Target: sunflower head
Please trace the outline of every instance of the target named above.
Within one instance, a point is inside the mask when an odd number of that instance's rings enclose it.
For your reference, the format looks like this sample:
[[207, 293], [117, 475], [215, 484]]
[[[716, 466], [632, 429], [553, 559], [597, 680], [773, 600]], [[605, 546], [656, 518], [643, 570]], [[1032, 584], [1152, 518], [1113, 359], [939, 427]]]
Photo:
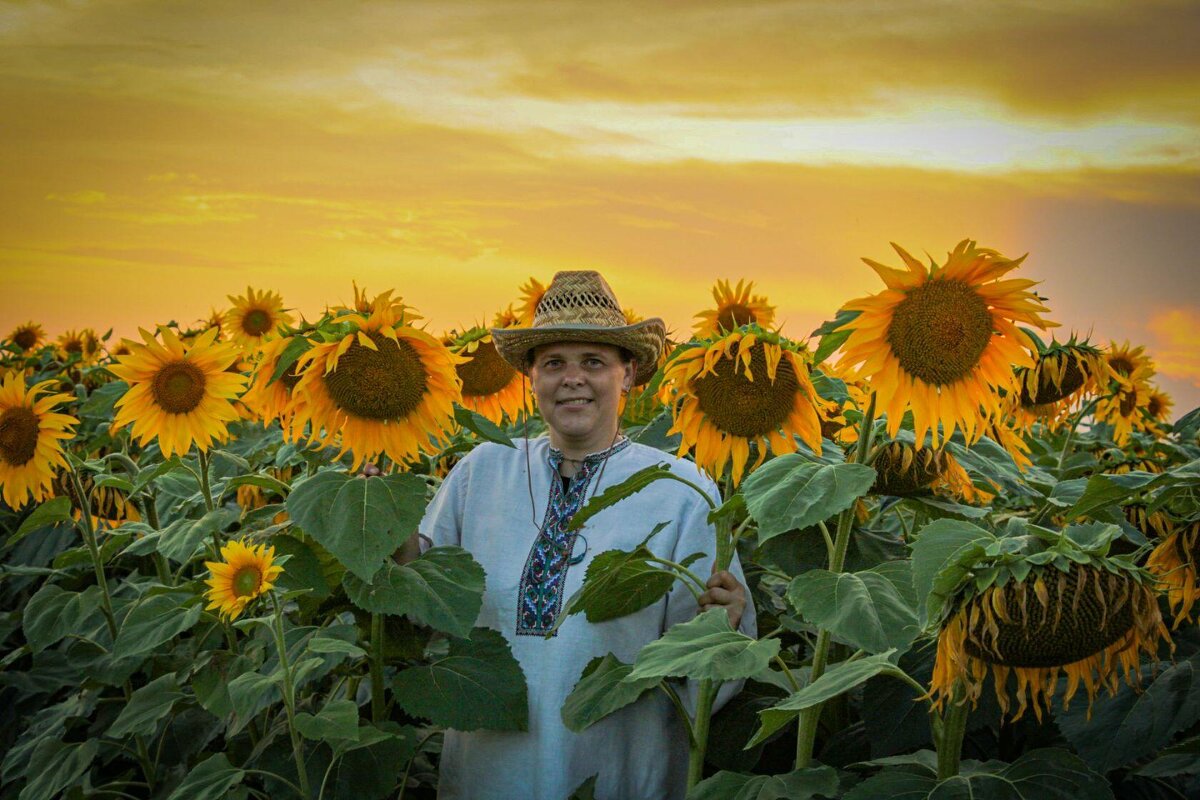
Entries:
[[907, 410], [912, 410], [917, 441], [923, 440], [927, 431], [932, 433], [934, 447], [941, 436], [947, 438], [960, 426], [969, 442], [975, 440], [984, 421], [1001, 413], [1003, 392], [1016, 392], [1015, 366], [1033, 367], [1033, 342], [1018, 327], [1018, 322], [1044, 328], [1054, 325], [1040, 316], [1048, 310], [1030, 290], [1035, 281], [1000, 278], [1020, 265], [1024, 257], [1014, 261], [965, 239], [949, 255], [945, 264], [925, 266], [897, 245], [893, 245], [908, 269], [903, 271], [864, 258], [888, 286], [885, 292], [848, 302], [843, 309], [860, 313], [841, 327], [850, 334], [842, 346], [842, 361], [871, 383], [887, 416], [889, 435], [894, 437]]
[[1111, 382], [1110, 392], [1098, 400], [1094, 412], [1094, 419], [1112, 427], [1112, 440], [1119, 446], [1125, 446], [1134, 432], [1157, 432], [1153, 419], [1148, 416], [1147, 411], [1153, 387], [1150, 381], [1154, 373], [1153, 366], [1143, 363], [1131, 373]]
[[1157, 387], [1152, 385], [1148, 394], [1146, 409], [1146, 414], [1154, 421], [1160, 423], [1169, 423], [1173, 402], [1171, 396]]
[[340, 445], [340, 455], [352, 451], [354, 467], [383, 453], [398, 463], [416, 457], [419, 452], [434, 452], [453, 425], [453, 403], [461, 401], [460, 381], [454, 367], [467, 359], [454, 355], [434, 337], [405, 323], [408, 313], [401, 305], [379, 302], [370, 316], [343, 314], [320, 333], [325, 342], [313, 345], [297, 362], [296, 371], [301, 377], [294, 390], [300, 397], [293, 422], [298, 430], [311, 422], [313, 438], [326, 445]]
[[57, 348], [60, 359], [65, 362], [71, 359], [78, 359], [82, 366], [92, 366], [100, 359], [102, 343], [94, 330], [90, 328], [85, 328], [78, 330], [69, 330], [60, 335], [57, 341]]
[[447, 345], [452, 353], [464, 359], [454, 367], [461, 382], [462, 405], [473, 410], [497, 424], [501, 424], [504, 417], [515, 420], [523, 405], [523, 384], [520, 373], [498, 354], [488, 328], [475, 326], [462, 333], [451, 336]]
[[1040, 349], [1033, 367], [1018, 367], [1016, 372], [1020, 389], [1020, 402], [1023, 407], [1030, 408], [1054, 404], [1080, 393], [1094, 392], [1105, 382], [1109, 373], [1103, 354], [1100, 350], [1087, 342], [1077, 342], [1073, 336], [1067, 343], [1054, 342], [1048, 348]]
[[186, 346], [170, 328], [161, 327], [161, 344], [149, 331], [141, 330], [142, 343], [124, 339], [132, 354], [120, 357], [110, 370], [129, 384], [129, 389], [116, 402], [117, 411], [112, 425], [117, 428], [133, 423], [132, 435], [144, 445], [156, 438], [164, 457], [187, 453], [193, 442], [202, 450], [207, 450], [213, 443], [227, 439], [227, 423], [240, 417], [232, 402], [245, 385], [245, 375], [225, 369], [238, 358], [238, 347], [231, 343], [216, 343], [216, 329], [210, 329], [197, 337], [192, 345]]
[[210, 601], [205, 610], [217, 610], [220, 616], [235, 620], [253, 600], [271, 590], [283, 569], [273, 563], [274, 549], [265, 545], [248, 546], [242, 541], [230, 541], [221, 547], [221, 562], [204, 562], [211, 575], [206, 581], [210, 588], [205, 593], [205, 597]]
[[821, 424], [817, 409], [821, 401], [811, 381], [808, 357], [803, 347], [755, 325], [747, 325], [715, 338], [678, 349], [664, 367], [664, 384], [669, 386], [674, 423], [669, 432], [682, 434], [679, 456], [694, 448], [696, 463], [718, 477], [730, 463], [734, 486], [740, 483], [753, 443], [759, 451], [754, 468], [762, 464], [768, 446], [777, 454], [797, 451], [796, 435], [818, 454], [821, 450]]
[[733, 288], [728, 280], [718, 280], [712, 290], [716, 308], [696, 313], [698, 320], [694, 326], [694, 338], [706, 338], [716, 336], [736, 329], [747, 324], [755, 324], [764, 329], [770, 328], [774, 320], [776, 307], [769, 305], [766, 297], [752, 295], [753, 283], [742, 280]]
[[930, 493], [930, 486], [946, 471], [949, 455], [943, 448], [917, 447], [907, 442], [893, 441], [882, 446], [876, 451], [872, 465], [876, 472], [876, 479], [871, 493], [905, 497]]
[[[282, 426], [285, 438], [291, 439], [294, 434], [291, 423], [295, 412], [295, 405], [298, 400], [294, 390], [302, 375], [297, 371], [298, 361], [297, 349], [308, 342], [299, 336], [266, 339], [258, 348], [249, 387], [241, 400], [264, 424], [277, 419]], [[292, 359], [291, 363], [281, 370], [280, 366], [285, 356]]]
[[496, 313], [493, 319], [492, 328], [502, 328], [515, 327], [521, 324], [521, 319], [517, 311], [513, 309], [513, 304], [509, 304], [506, 308]]
[[31, 321], [17, 326], [9, 336], [9, 341], [21, 351], [26, 352], [33, 350], [45, 340], [46, 335], [44, 330], [40, 324]]
[[265, 339], [293, 321], [293, 317], [284, 310], [282, 297], [277, 293], [265, 290], [257, 293], [252, 287], [248, 287], [245, 295], [231, 295], [227, 297], [234, 306], [224, 314], [222, 332], [243, 348], [252, 348], [258, 346]]
[[532, 327], [538, 305], [548, 288], [532, 277], [520, 287], [521, 297], [518, 303], [518, 318], [520, 327]]
[[1121, 535], [1118, 526], [1094, 524], [1073, 526], [1060, 533], [1030, 526], [1028, 535], [1001, 538], [978, 550], [971, 563], [959, 563], [965, 576], [948, 594], [939, 626], [937, 656], [930, 695], [939, 707], [960, 689], [972, 704], [978, 701], [987, 672], [992, 672], [997, 699], [1003, 713], [1010, 715], [1009, 678], [1013, 678], [1018, 705], [1013, 719], [1019, 719], [1031, 705], [1039, 721], [1055, 692], [1060, 672], [1067, 676], [1064, 707], [1083, 685], [1087, 691], [1089, 706], [1102, 686], [1115, 691], [1119, 680], [1138, 681], [1141, 654], [1156, 657], [1161, 642], [1171, 643], [1158, 607], [1153, 578], [1127, 560], [1107, 557], [1110, 543]]
[[1178, 628], [1181, 624], [1193, 621], [1196, 601], [1200, 593], [1200, 521], [1194, 521], [1189, 524], [1179, 526], [1160, 540], [1147, 559], [1146, 569], [1157, 578], [1165, 589], [1168, 603], [1175, 619], [1173, 627]]
[[51, 393], [52, 381], [44, 381], [27, 388], [22, 372], [9, 372], [0, 383], [0, 488], [5, 503], [12, 509], [19, 509], [30, 499], [38, 503], [53, 494], [53, 480], [57, 470], [67, 467], [61, 441], [73, 437], [72, 428], [79, 423], [76, 417], [56, 412], [55, 407], [71, 400], [67, 395]]
[[1113, 377], [1119, 381], [1128, 380], [1137, 373], [1153, 375], [1154, 371], [1151, 360], [1145, 353], [1145, 348], [1141, 346], [1133, 347], [1129, 341], [1118, 343], [1112, 340], [1104, 357]]

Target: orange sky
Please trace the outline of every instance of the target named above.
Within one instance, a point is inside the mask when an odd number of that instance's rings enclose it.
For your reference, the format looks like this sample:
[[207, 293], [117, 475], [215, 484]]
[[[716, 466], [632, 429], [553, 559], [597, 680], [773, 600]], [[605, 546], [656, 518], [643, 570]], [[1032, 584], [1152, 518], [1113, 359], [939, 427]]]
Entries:
[[394, 287], [438, 329], [484, 319], [516, 297], [518, 283], [565, 268], [599, 268], [625, 305], [686, 331], [717, 278], [751, 277], [777, 307], [786, 332], [800, 339], [850, 298], [883, 288], [859, 256], [895, 263], [888, 241], [940, 258], [963, 237], [1012, 255], [1030, 253], [1021, 276], [1035, 278], [1063, 328], [1147, 345], [1179, 414], [1200, 404], [1200, 55], [1200, 9], [1195, 2], [1036, 2], [972, 4], [937, 2], [481, 2], [395, 3], [145, 2], [83, 1], [0, 4], [0, 222], [1, 330], [32, 318], [52, 332], [84, 325], [131, 335], [138, 325], [198, 319], [249, 284], [282, 292], [288, 304], [314, 316], [328, 303], [351, 300], [350, 279], [375, 291]]

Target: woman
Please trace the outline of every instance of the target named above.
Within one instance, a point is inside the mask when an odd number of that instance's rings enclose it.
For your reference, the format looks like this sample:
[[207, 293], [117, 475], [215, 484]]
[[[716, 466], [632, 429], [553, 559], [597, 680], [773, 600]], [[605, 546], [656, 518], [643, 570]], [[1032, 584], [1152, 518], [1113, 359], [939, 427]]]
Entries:
[[[431, 503], [419, 529], [432, 544], [464, 546], [486, 570], [486, 589], [477, 624], [502, 632], [523, 670], [528, 685], [529, 723], [527, 732], [447, 731], [441, 761], [439, 798], [563, 800], [580, 784], [597, 772], [596, 797], [602, 800], [639, 800], [684, 797], [687, 760], [686, 733], [668, 697], [655, 691], [576, 735], [564, 727], [559, 709], [591, 659], [611, 652], [626, 664], [672, 625], [690, 619], [699, 611], [696, 598], [680, 583], [662, 600], [627, 617], [593, 624], [580, 615], [567, 619], [547, 638], [568, 598], [579, 589], [592, 557], [605, 550], [635, 548], [659, 522], [668, 523], [647, 544], [657, 555], [678, 562], [696, 552], [706, 553], [691, 569], [711, 572], [714, 531], [707, 521], [708, 505], [694, 490], [676, 481], [661, 481], [593, 517], [578, 536], [565, 530], [570, 518], [591, 497], [645, 467], [660, 463], [700, 486], [718, 503], [717, 486], [691, 463], [622, 437], [618, 426], [620, 394], [652, 377], [666, 337], [663, 322], [656, 318], [629, 326], [605, 280], [597, 272], [560, 272], [547, 289], [530, 328], [492, 330], [499, 355], [530, 378], [549, 436], [519, 441], [515, 449], [485, 442], [452, 469]], [[755, 614], [742, 585], [742, 573], [736, 559], [730, 570], [711, 575], [699, 608], [725, 607], [735, 628], [755, 636]], [[729, 683], [718, 696], [716, 708], [740, 688]], [[684, 701], [692, 710], [695, 687], [690, 686]]]

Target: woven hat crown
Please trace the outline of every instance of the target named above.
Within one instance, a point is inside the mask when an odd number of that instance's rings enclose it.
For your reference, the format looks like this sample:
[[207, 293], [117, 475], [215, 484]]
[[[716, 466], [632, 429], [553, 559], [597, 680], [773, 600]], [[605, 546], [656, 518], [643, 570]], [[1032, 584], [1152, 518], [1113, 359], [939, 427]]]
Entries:
[[604, 327], [618, 327], [627, 325], [626, 319], [610, 287], [601, 275], [594, 271], [566, 271], [558, 273], [537, 305], [532, 327], [579, 324], [597, 325]]

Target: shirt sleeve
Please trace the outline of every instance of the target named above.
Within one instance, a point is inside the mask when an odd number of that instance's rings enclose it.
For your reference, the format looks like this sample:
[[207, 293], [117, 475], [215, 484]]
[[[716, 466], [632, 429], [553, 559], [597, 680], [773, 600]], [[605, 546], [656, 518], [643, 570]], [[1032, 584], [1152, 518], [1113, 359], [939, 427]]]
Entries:
[[461, 546], [466, 491], [469, 480], [470, 465], [468, 456], [454, 465], [437, 490], [427, 507], [423, 518], [418, 527], [419, 534], [430, 541], [430, 546]]
[[[709, 506], [696, 496], [696, 502], [682, 518], [680, 531], [671, 559], [677, 563], [697, 552], [705, 553], [689, 566], [690, 571], [705, 582], [711, 574], [715, 558], [716, 534], [715, 526], [707, 521]], [[693, 593], [681, 581], [677, 581], [668, 595], [665, 628], [693, 619], [699, 610]], [[748, 588], [746, 588], [747, 602], [737, 630], [753, 638], [757, 637], [756, 613]], [[744, 680], [723, 682], [714, 701], [712, 711], [716, 712], [741, 690]], [[688, 680], [686, 694], [681, 699], [689, 713], [694, 716], [700, 681]], [[736, 551], [728, 569], [743, 586], [748, 587]], [[700, 484], [714, 503], [720, 504], [720, 496], [716, 484], [706, 478]]]

